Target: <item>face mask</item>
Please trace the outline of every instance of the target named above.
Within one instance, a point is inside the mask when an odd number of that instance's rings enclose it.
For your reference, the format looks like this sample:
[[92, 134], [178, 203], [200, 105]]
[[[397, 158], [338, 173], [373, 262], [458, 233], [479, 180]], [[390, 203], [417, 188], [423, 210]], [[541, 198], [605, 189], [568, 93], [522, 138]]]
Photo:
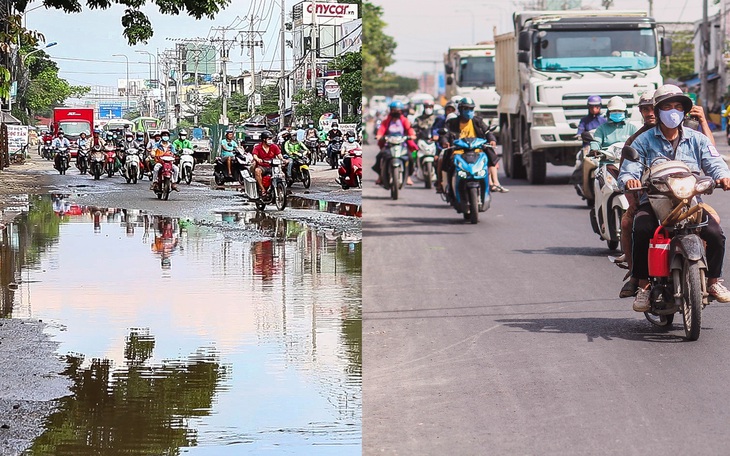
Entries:
[[131, 137], [126, 137], [126, 141], [129, 142], [130, 142], [134, 139]]
[[390, 113], [391, 117], [395, 118], [399, 118], [401, 115], [401, 113], [397, 111], [396, 112], [392, 112]]
[[429, 117], [432, 113], [433, 115], [433, 108], [428, 108], [424, 109], [424, 115], [429, 115]]
[[162, 141], [169, 141], [169, 136], [162, 136]]
[[267, 145], [272, 145], [273, 143], [273, 139], [268, 139], [265, 141]]
[[182, 141], [186, 140], [186, 136], [183, 135], [178, 138]]
[[610, 113], [609, 117], [611, 121], [615, 122], [616, 123], [621, 122], [625, 120], [625, 113], [621, 112], [623, 113]]
[[311, 128], [309, 129], [313, 128], [313, 126], [311, 123], [309, 126], [308, 124], [308, 128]]
[[473, 119], [474, 115], [474, 110], [463, 110], [465, 111], [461, 111], [461, 116], [469, 120]]
[[355, 138], [351, 137], [349, 139], [348, 137], [348, 142], [353, 143], [355, 140]]
[[677, 128], [681, 124], [685, 114], [681, 111], [675, 109], [671, 109], [666, 111], [662, 110], [659, 110], [659, 117], [662, 123], [669, 128]]

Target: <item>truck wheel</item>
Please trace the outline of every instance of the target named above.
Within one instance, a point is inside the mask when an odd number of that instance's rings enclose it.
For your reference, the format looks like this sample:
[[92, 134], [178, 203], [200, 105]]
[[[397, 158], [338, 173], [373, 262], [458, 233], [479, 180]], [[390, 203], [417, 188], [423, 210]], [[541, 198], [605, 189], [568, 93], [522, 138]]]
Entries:
[[509, 133], [507, 125], [503, 125], [501, 129], [500, 139], [502, 146], [505, 176], [512, 177], [511, 142], [511, 137]]
[[546, 158], [544, 153], [532, 151], [530, 155], [529, 165], [527, 167], [527, 178], [530, 184], [535, 185], [544, 184], [546, 173]]

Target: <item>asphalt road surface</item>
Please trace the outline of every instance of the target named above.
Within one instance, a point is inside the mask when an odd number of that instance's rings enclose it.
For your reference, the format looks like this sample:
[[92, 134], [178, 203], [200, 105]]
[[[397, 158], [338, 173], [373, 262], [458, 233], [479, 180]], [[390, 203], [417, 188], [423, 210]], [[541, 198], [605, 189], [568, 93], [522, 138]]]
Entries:
[[[365, 151], [363, 290], [363, 454], [428, 455], [562, 455], [727, 454], [730, 443], [730, 349], [730, 305], [715, 302], [704, 310], [700, 340], [686, 343], [679, 317], [669, 332], [654, 327], [631, 309], [632, 299], [617, 298], [625, 271], [609, 263], [607, 244], [591, 231], [588, 208], [567, 183], [571, 168], [548, 166], [547, 185], [537, 186], [502, 178], [510, 193], [494, 195], [491, 209], [481, 214], [479, 224], [471, 225], [422, 184], [407, 188], [395, 202], [386, 190], [374, 185], [375, 174], [370, 170], [376, 151], [372, 146]], [[724, 232], [730, 232], [730, 194], [720, 191], [705, 199], [720, 212]], [[725, 276], [730, 276], [726, 257]]]

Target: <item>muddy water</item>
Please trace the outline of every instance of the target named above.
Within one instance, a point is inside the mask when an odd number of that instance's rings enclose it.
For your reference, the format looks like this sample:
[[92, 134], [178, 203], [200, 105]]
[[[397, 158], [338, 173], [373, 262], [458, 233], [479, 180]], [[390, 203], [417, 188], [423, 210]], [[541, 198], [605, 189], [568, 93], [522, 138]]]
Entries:
[[68, 362], [66, 373], [73, 381], [72, 394], [61, 400], [59, 410], [49, 418], [44, 434], [36, 440], [27, 455], [191, 454], [196, 455], [283, 454], [361, 454], [361, 245], [318, 232], [296, 222], [270, 218], [254, 212], [213, 214], [208, 220], [179, 220], [128, 210], [53, 204], [49, 199], [31, 199], [30, 211], [5, 230], [1, 245], [3, 262], [1, 315], [22, 318], [31, 317], [51, 323], [53, 334]]

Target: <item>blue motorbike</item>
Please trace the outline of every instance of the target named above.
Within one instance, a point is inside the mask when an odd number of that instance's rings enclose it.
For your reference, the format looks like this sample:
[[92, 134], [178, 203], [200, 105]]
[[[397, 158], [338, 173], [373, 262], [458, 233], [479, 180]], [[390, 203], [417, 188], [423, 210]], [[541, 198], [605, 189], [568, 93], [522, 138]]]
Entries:
[[474, 224], [478, 223], [478, 213], [486, 211], [490, 207], [491, 199], [488, 182], [488, 157], [482, 149], [489, 146], [486, 140], [481, 138], [462, 138], [455, 141], [453, 147], [453, 173], [447, 185], [446, 193], [448, 202], [455, 208], [457, 212], [463, 214], [464, 218]]

